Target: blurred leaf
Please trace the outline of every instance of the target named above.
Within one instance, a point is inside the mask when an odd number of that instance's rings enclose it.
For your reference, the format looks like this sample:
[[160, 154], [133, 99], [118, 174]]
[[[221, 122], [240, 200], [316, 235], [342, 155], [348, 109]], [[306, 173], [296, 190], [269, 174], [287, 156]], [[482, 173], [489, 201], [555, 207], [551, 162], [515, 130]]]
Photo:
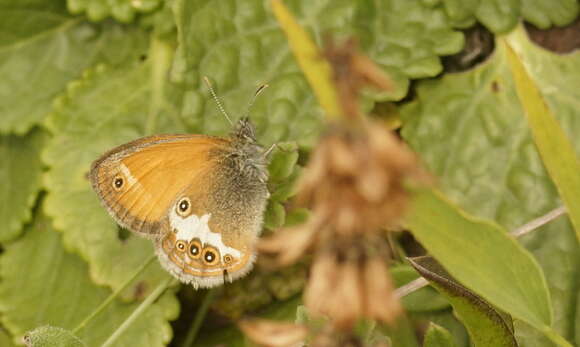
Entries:
[[[63, 232], [66, 247], [77, 252], [88, 261], [91, 275], [96, 283], [116, 288], [140, 266], [153, 252], [152, 241], [130, 234], [126, 240], [118, 237], [118, 227], [100, 204], [87, 179], [90, 163], [107, 150], [147, 134], [146, 127], [156, 132], [183, 131], [183, 127], [176, 123], [176, 112], [169, 98], [180, 96], [164, 82], [156, 79], [166, 77], [151, 69], [151, 65], [164, 66], [171, 56], [157, 51], [169, 49], [163, 45], [153, 43], [149, 54], [150, 58], [147, 62], [130, 64], [121, 69], [112, 69], [101, 66], [84, 74], [83, 79], [70, 83], [66, 93], [56, 101], [53, 114], [48, 118], [47, 126], [54, 134], [41, 158], [51, 169], [44, 175], [47, 189], [46, 212], [54, 218], [55, 227]], [[124, 293], [124, 297], [142, 298], [169, 275], [156, 263], [145, 271]]]
[[520, 46], [526, 42], [522, 27], [518, 31], [509, 36], [508, 41], [500, 41], [505, 47], [510, 68], [513, 76], [520, 101], [524, 109], [527, 120], [533, 134], [535, 143], [540, 153], [543, 163], [556, 186], [566, 206], [567, 214], [573, 225], [580, 243], [580, 162], [574, 149], [566, 134], [546, 104], [543, 97], [537, 87], [533, 74], [537, 71], [528, 71], [525, 66], [527, 60], [525, 47]]
[[569, 24], [577, 17], [579, 10], [579, 6], [577, 0], [443, 0], [442, 4], [449, 19], [456, 27], [469, 27], [477, 20], [484, 24], [488, 29], [496, 33], [505, 33], [513, 29], [519, 22], [521, 17], [539, 28], [546, 29], [553, 25], [562, 26]]
[[[40, 326], [49, 324], [70, 330], [74, 328], [110, 295], [111, 291], [93, 284], [89, 277], [86, 264], [75, 255], [65, 252], [62, 246], [60, 234], [54, 231], [46, 218], [40, 217], [26, 230], [25, 235], [13, 243], [7, 245], [5, 251], [0, 257], [0, 303], [1, 321], [11, 334], [19, 338], [26, 332]], [[114, 346], [165, 346], [173, 336], [168, 321], [176, 317], [179, 308], [173, 294], [168, 292], [138, 316], [137, 320], [120, 336]], [[77, 336], [88, 346], [101, 345], [137, 307], [138, 303], [128, 304], [114, 300], [101, 314], [96, 316]]]
[[380, 326], [381, 330], [385, 335], [389, 337], [391, 341], [391, 345], [397, 347], [418, 347], [419, 345], [414, 329], [413, 324], [411, 320], [408, 316], [403, 315], [398, 317], [394, 323], [390, 326]]
[[49, 347], [53, 346], [55, 347], [59, 346], [64, 347], [81, 347], [86, 345], [70, 331], [58, 327], [48, 326], [44, 326], [35, 329], [27, 333], [24, 337], [25, 344], [29, 347]]
[[298, 159], [298, 149], [296, 144], [292, 142], [288, 142], [286, 143], [277, 143], [276, 147], [271, 154], [271, 157], [268, 169], [270, 176], [270, 180], [277, 181], [285, 181], [293, 172]]
[[578, 16], [580, 8], [578, 1], [574, 0], [521, 0], [521, 10], [523, 18], [537, 27], [541, 29], [546, 29], [553, 25], [560, 26], [564, 26], [570, 24]]
[[459, 347], [471, 347], [469, 336], [464, 326], [457, 318], [454, 314], [451, 306], [448, 310], [414, 313], [410, 315], [415, 323], [421, 326], [425, 326], [432, 323], [442, 327], [451, 333], [455, 341]]
[[[550, 338], [564, 346], [568, 346], [565, 340], [552, 330], [552, 309], [546, 284], [542, 273], [534, 258], [497, 225], [477, 220], [465, 214], [434, 191], [422, 190], [414, 194], [413, 207], [406, 222], [413, 234], [430, 253], [459, 281], [494, 305], [515, 317], [533, 326]], [[479, 276], [472, 276], [475, 272]]]
[[[202, 347], [223, 345], [230, 347], [253, 347], [255, 345], [248, 341], [235, 324], [233, 324], [226, 327], [221, 327], [213, 331], [205, 331], [200, 332], [200, 336], [195, 342], [193, 347]], [[274, 320], [287, 321], [293, 322], [296, 316], [297, 309], [301, 303], [300, 295], [285, 301], [272, 304], [262, 311], [252, 315], [252, 317], [256, 317]]]
[[269, 201], [264, 219], [264, 227], [272, 230], [281, 227], [284, 223], [286, 212], [284, 206], [278, 202], [273, 201]]
[[444, 328], [435, 324], [430, 323], [426, 333], [425, 334], [423, 347], [455, 347], [457, 346], [451, 334]]
[[[437, 176], [440, 188], [463, 208], [472, 214], [495, 221], [511, 230], [550, 211], [561, 204], [557, 192], [543, 166], [529, 132], [515, 89], [503, 47], [496, 44], [496, 51], [485, 63], [468, 72], [445, 75], [442, 79], [420, 82], [417, 86], [417, 99], [402, 109], [404, 124], [402, 135], [420, 155], [424, 163]], [[578, 274], [580, 270], [580, 247], [567, 219], [561, 218], [520, 239], [542, 266], [548, 283], [554, 309], [554, 329], [569, 340], [577, 336], [574, 332], [577, 326]], [[562, 126], [574, 143], [576, 152], [580, 154], [580, 142], [575, 134], [580, 133], [580, 123], [576, 122], [577, 116], [576, 100], [580, 99], [580, 76], [569, 71], [580, 71], [580, 53], [557, 55], [544, 50], [526, 40], [521, 43], [529, 53], [527, 66], [537, 71], [538, 85], [548, 105], [555, 113]], [[535, 339], [519, 340], [524, 345], [533, 344]]]
[[309, 34], [297, 22], [293, 15], [280, 0], [272, 0], [271, 5], [274, 13], [287, 38], [288, 43], [301, 69], [304, 74], [317, 98], [320, 105], [324, 110], [327, 117], [335, 117], [341, 115], [342, 113], [338, 98], [338, 92], [332, 80], [333, 77], [331, 67], [327, 60], [322, 58], [322, 53], [319, 48], [312, 40]]
[[162, 5], [162, 0], [119, 1], [95, 0], [67, 0], [67, 6], [71, 13], [78, 14], [85, 13], [90, 20], [95, 21], [100, 21], [110, 16], [121, 22], [126, 23], [132, 22], [138, 13], [146, 13], [154, 10], [158, 8]]
[[4, 327], [0, 327], [0, 345], [2, 346], [11, 347], [15, 346], [14, 342], [13, 342], [11, 337]]
[[[191, 120], [194, 127], [218, 133], [229, 126], [207, 96], [207, 91], [199, 87], [202, 76], [208, 76], [215, 81], [218, 92], [226, 101], [226, 109], [236, 110], [235, 118], [242, 116], [250, 97], [258, 85], [267, 82], [270, 86], [257, 100], [252, 108], [251, 117], [257, 125], [260, 140], [266, 144], [287, 140], [297, 141], [300, 146], [312, 147], [320, 129], [321, 112], [303, 76], [295, 62], [282, 32], [271, 11], [270, 2], [266, 0], [252, 0], [241, 3], [230, 0], [215, 0], [193, 1], [177, 0], [174, 7], [180, 42], [173, 70], [173, 80], [183, 84], [190, 94], [182, 108], [184, 117]], [[338, 36], [355, 35], [369, 55], [379, 63], [394, 80], [396, 89], [389, 95], [375, 94], [376, 99], [400, 99], [406, 95], [409, 77], [434, 76], [442, 70], [438, 55], [455, 53], [463, 47], [462, 34], [451, 30], [442, 11], [425, 7], [419, 1], [395, 0], [377, 2], [366, 0], [362, 1], [330, 0], [307, 2], [294, 0], [283, 2], [320, 47], [323, 34], [331, 32]]]
[[[401, 301], [404, 307], [407, 312], [416, 312], [435, 311], [445, 309], [449, 307], [448, 301], [435, 290], [432, 287], [426, 286], [411, 293], [401, 298]], [[394, 285], [398, 288], [420, 277], [420, 276], [411, 266], [404, 264], [399, 264], [401, 265], [390, 266], [390, 272], [393, 279]]]
[[0, 135], [0, 181], [5, 189], [0, 189], [0, 223], [0, 243], [14, 238], [21, 233], [23, 224], [29, 221], [31, 217], [31, 210], [41, 187], [41, 178], [42, 168], [39, 151], [44, 141], [44, 133], [37, 129], [24, 136], [6, 135]]
[[431, 257], [417, 257], [408, 259], [421, 275], [430, 281], [432, 285], [445, 295], [452, 305], [459, 319], [463, 322], [470, 334], [471, 340], [475, 346], [495, 346], [499, 347], [504, 346], [513, 347], [518, 345], [513, 334], [513, 328], [511, 317], [502, 314], [497, 311], [484, 300], [463, 286], [454, 279]]
[[0, 77], [4, 84], [0, 91], [0, 133], [16, 132], [23, 135], [33, 126], [40, 123], [50, 110], [52, 99], [63, 90], [69, 80], [79, 77], [83, 70], [98, 62], [117, 65], [128, 60], [136, 59], [143, 53], [145, 37], [142, 32], [109, 23], [103, 26], [90, 25], [79, 18], [72, 17], [67, 13], [64, 0], [51, 1], [37, 0], [20, 1], [0, 0], [0, 11], [3, 19], [0, 23]]

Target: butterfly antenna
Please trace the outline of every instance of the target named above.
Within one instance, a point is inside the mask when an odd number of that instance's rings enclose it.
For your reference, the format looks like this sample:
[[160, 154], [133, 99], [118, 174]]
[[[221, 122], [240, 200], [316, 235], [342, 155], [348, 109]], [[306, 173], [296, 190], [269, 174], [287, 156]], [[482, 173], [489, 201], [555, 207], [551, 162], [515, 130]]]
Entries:
[[257, 98], [257, 96], [269, 86], [268, 84], [264, 84], [260, 85], [254, 94], [254, 95], [248, 104], [246, 112], [244, 116], [246, 118], [248, 117], [249, 113], [250, 110], [252, 106]]
[[212, 86], [210, 81], [207, 76], [203, 76], [204, 80], [207, 85], [209, 90], [217, 105], [219, 109], [231, 125], [233, 125], [233, 123], [221, 103]]

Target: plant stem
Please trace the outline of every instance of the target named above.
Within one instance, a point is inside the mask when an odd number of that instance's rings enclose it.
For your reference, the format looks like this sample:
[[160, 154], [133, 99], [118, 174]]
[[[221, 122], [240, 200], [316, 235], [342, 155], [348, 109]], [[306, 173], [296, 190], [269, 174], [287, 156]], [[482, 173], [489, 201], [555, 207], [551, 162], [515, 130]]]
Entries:
[[[546, 224], [562, 215], [566, 213], [566, 210], [564, 206], [560, 206], [544, 215], [527, 223], [520, 227], [513, 230], [510, 234], [515, 237], [518, 237], [526, 234]], [[399, 299], [416, 291], [428, 285], [430, 283], [425, 279], [420, 277], [400, 287], [395, 290], [395, 296]]]
[[132, 283], [134, 279], [144, 271], [152, 262], [156, 257], [154, 253], [150, 258], [145, 261], [127, 280], [110, 295], [88, 316], [74, 329], [72, 331], [73, 334], [77, 334], [81, 330], [94, 318], [104, 310], [116, 297]]
[[113, 333], [102, 345], [102, 347], [107, 347], [114, 343], [119, 336], [138, 318], [144, 310], [145, 310], [156, 300], [163, 294], [173, 280], [173, 277], [169, 277], [156, 288], [130, 315]]
[[191, 327], [182, 345], [183, 347], [187, 347], [192, 346], [195, 340], [207, 313], [211, 304], [216, 296], [217, 289], [209, 289], [202, 302], [198, 310], [194, 319]]
[[536, 229], [561, 216], [567, 212], [564, 206], [561, 206], [557, 208], [538, 218], [533, 220], [518, 228], [512, 231], [511, 234], [516, 237], [518, 237], [530, 232]]

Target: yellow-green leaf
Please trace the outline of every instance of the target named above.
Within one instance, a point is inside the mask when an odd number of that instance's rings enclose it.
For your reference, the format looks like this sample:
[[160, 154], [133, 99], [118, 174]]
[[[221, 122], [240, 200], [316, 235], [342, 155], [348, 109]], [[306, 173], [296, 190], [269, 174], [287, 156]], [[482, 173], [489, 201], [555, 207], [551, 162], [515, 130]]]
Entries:
[[576, 232], [578, 240], [580, 241], [580, 162], [572, 144], [548, 106], [534, 80], [534, 70], [526, 66], [526, 54], [529, 54], [522, 45], [524, 31], [520, 28], [506, 39], [499, 41], [505, 46], [509, 65], [513, 74], [517, 92], [533, 135], [534, 140], [546, 168], [557, 188], [568, 211], [568, 214]]

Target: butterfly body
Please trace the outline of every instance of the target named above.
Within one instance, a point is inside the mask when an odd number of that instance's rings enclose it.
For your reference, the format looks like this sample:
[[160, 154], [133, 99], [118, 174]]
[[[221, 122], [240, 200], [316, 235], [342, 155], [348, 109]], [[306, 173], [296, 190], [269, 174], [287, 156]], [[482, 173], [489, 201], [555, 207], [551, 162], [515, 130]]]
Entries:
[[118, 147], [106, 153], [92, 165], [89, 177], [93, 187], [106, 209], [120, 225], [134, 232], [153, 239], [159, 259], [164, 268], [183, 282], [190, 283], [196, 287], [212, 287], [243, 276], [251, 269], [255, 256], [254, 245], [262, 226], [262, 217], [269, 194], [267, 188], [267, 160], [263, 148], [256, 143], [253, 126], [244, 118], [238, 122], [237, 129], [228, 137], [216, 137], [201, 135], [163, 135], [143, 138]]

